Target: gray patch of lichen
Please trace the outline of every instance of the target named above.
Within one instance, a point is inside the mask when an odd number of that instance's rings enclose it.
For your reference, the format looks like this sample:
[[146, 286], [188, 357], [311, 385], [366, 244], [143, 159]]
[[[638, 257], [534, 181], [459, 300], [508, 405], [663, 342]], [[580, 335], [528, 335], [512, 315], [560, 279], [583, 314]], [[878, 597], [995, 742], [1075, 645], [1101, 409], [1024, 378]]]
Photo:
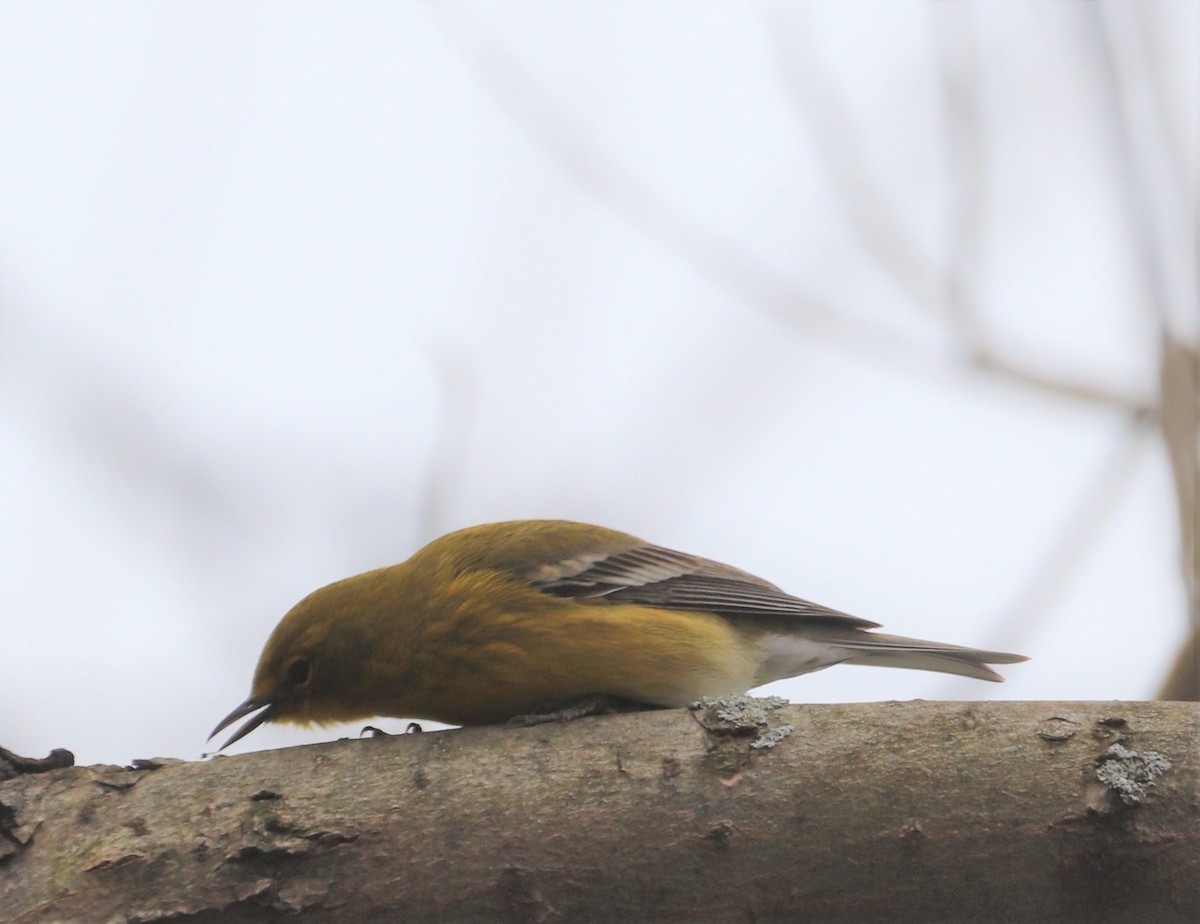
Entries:
[[1154, 780], [1171, 769], [1171, 764], [1167, 758], [1155, 751], [1138, 751], [1127, 748], [1118, 742], [1109, 747], [1096, 771], [1097, 778], [1119, 797], [1124, 804], [1132, 806], [1143, 802], [1149, 789], [1155, 786]]
[[785, 738], [793, 733], [794, 727], [790, 724], [784, 724], [760, 734], [753, 743], [749, 746], [754, 749], [768, 749], [774, 747]]
[[770, 712], [787, 705], [789, 701], [777, 696], [757, 697], [738, 694], [719, 698], [706, 697], [690, 705], [693, 710], [706, 710], [716, 718], [736, 729], [749, 730], [768, 726]]
[[691, 709], [702, 713], [697, 719], [711, 732], [738, 735], [758, 734], [750, 746], [755, 749], [772, 748], [795, 730], [790, 724], [772, 728], [770, 724], [770, 713], [787, 705], [788, 701], [778, 696], [756, 697], [738, 694], [719, 698], [706, 697], [691, 704]]

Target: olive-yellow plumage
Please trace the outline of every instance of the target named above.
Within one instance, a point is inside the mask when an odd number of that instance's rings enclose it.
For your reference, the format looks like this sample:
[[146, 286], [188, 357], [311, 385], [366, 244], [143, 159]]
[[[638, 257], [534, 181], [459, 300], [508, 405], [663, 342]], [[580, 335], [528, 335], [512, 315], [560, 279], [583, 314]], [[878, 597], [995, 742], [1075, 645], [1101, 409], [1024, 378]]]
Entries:
[[1002, 679], [985, 665], [1023, 661], [1021, 656], [872, 633], [875, 624], [793, 597], [768, 582], [726, 565], [649, 544], [624, 533], [568, 521], [517, 521], [469, 528], [438, 538], [402, 564], [372, 571], [320, 588], [296, 605], [275, 628], [260, 657], [249, 699], [222, 721], [212, 734], [257, 711], [225, 745], [243, 736], [265, 721], [323, 723], [386, 716], [471, 725], [563, 710], [594, 696], [659, 706], [681, 706], [699, 698], [742, 692], [765, 683], [844, 662], [942, 671], [991, 680]]

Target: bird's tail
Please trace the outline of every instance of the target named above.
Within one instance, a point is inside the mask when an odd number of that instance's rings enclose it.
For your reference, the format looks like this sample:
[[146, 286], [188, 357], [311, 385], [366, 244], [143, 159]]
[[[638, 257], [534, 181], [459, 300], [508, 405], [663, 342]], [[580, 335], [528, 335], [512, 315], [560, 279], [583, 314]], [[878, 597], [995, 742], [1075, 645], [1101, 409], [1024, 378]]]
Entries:
[[1025, 656], [1003, 652], [987, 651], [898, 636], [859, 631], [848, 637], [839, 637], [834, 644], [848, 653], [843, 663], [935, 671], [1002, 683], [1004, 677], [989, 668], [988, 664], [1010, 664], [1029, 660]]

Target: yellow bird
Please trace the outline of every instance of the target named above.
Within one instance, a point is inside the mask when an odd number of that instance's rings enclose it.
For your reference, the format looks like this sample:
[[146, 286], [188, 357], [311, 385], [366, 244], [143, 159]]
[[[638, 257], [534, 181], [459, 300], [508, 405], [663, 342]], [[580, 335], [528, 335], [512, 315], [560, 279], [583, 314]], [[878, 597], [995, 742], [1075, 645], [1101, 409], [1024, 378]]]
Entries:
[[986, 665], [1022, 662], [1026, 657], [870, 632], [879, 625], [794, 597], [769, 582], [719, 562], [653, 545], [627, 534], [578, 522], [533, 520], [488, 524], [451, 533], [430, 543], [405, 562], [339, 581], [313, 592], [288, 612], [268, 639], [256, 669], [250, 697], [220, 722], [210, 737], [256, 711], [221, 747], [228, 746], [265, 722], [324, 723], [388, 716], [469, 725], [562, 718], [622, 708], [683, 706], [698, 699], [745, 692], [766, 683], [844, 663], [938, 671], [993, 681], [1003, 679]]

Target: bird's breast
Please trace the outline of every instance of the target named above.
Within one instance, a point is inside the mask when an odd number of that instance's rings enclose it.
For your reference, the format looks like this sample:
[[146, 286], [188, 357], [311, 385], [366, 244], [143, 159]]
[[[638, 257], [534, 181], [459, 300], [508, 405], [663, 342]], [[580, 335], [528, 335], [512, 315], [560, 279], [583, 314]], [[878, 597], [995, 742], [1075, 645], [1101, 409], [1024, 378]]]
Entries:
[[699, 698], [747, 691], [755, 683], [759, 659], [757, 648], [725, 619], [708, 613], [678, 612], [634, 605], [613, 605], [556, 598], [525, 588], [513, 589], [502, 583], [481, 595], [478, 588], [462, 587], [456, 599], [441, 601], [440, 611], [445, 617], [430, 627], [436, 636], [417, 643], [410, 659], [406, 717], [431, 719], [456, 724], [487, 724], [572, 703], [594, 693], [665, 706], [682, 706]]

